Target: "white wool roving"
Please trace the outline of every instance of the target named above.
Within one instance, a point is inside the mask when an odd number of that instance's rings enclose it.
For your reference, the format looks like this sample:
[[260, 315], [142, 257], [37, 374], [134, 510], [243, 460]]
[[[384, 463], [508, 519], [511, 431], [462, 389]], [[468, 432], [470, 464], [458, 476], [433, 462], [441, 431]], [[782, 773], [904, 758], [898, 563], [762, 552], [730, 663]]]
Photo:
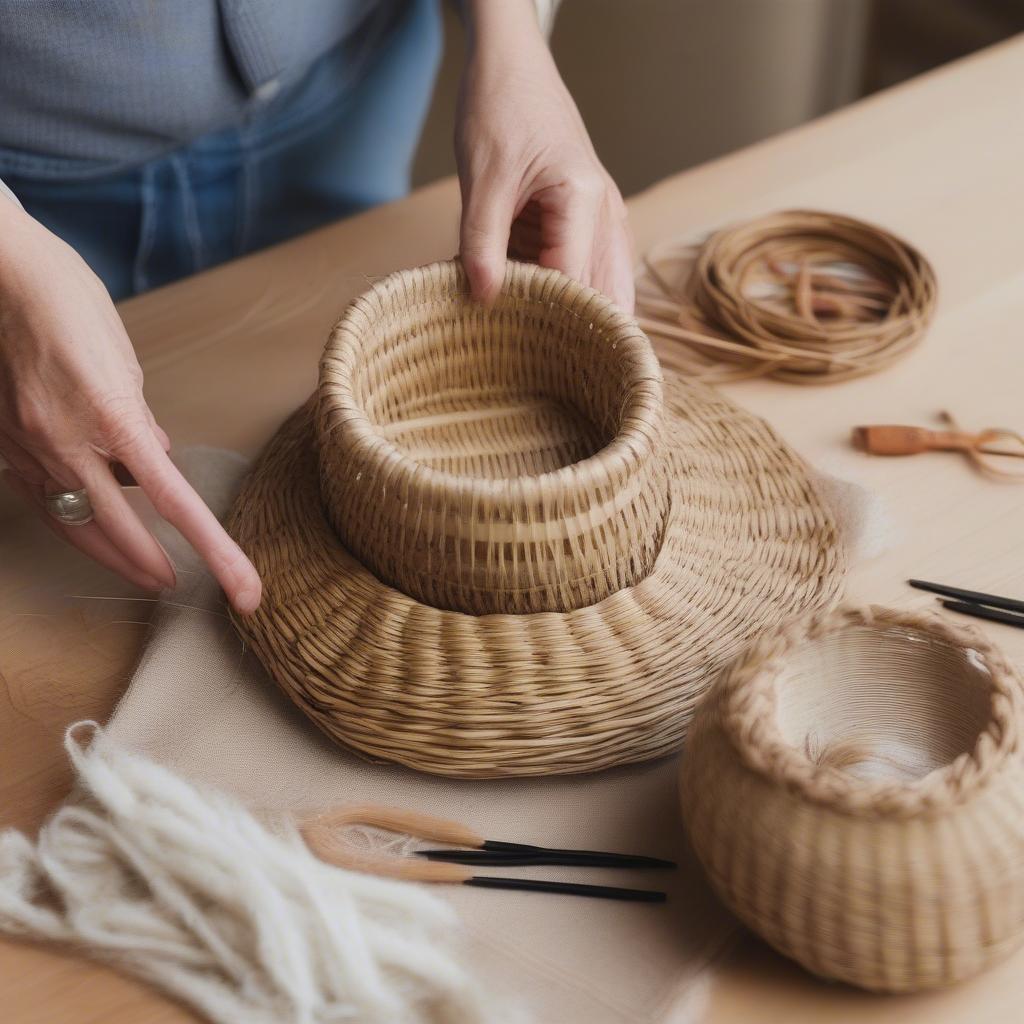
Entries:
[[218, 1024], [419, 1024], [473, 1024], [504, 1019], [455, 959], [451, 950], [458, 923], [447, 905], [413, 885], [343, 870], [315, 859], [292, 826], [279, 835], [270, 831], [240, 804], [220, 793], [198, 789], [169, 770], [110, 744], [95, 723], [79, 723], [68, 730], [64, 743], [78, 777], [78, 792], [47, 821], [34, 845], [16, 829], [0, 833], [0, 932], [73, 944], [90, 955], [143, 977], [186, 1002]]

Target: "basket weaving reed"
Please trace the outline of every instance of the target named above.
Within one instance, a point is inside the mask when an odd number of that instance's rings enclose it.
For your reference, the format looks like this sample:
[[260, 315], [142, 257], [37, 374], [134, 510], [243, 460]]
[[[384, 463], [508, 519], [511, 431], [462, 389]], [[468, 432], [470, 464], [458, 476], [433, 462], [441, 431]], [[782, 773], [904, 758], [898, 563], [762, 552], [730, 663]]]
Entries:
[[723, 901], [756, 933], [815, 973], [873, 990], [903, 992], [944, 985], [977, 973], [1024, 941], [1024, 763], [1020, 744], [1024, 709], [1021, 678], [997, 650], [978, 633], [934, 616], [872, 608], [818, 615], [760, 640], [728, 669], [695, 715], [681, 769], [680, 799], [692, 844]]
[[460, 265], [446, 262], [390, 276], [354, 302], [332, 332], [322, 359], [318, 392], [283, 426], [256, 464], [230, 516], [229, 527], [264, 579], [261, 609], [235, 623], [282, 688], [323, 731], [357, 752], [432, 772], [467, 777], [582, 772], [665, 755], [678, 748], [693, 707], [714, 672], [760, 629], [829, 601], [840, 585], [845, 561], [835, 522], [805, 466], [766, 426], [706, 388], [663, 376], [645, 335], [607, 299], [554, 271], [510, 262], [500, 297], [488, 308], [470, 301]]
[[916, 248], [884, 229], [853, 217], [813, 210], [790, 210], [773, 213], [717, 230], [698, 245], [677, 240], [663, 243], [646, 255], [636, 294], [643, 328], [660, 341], [662, 357], [685, 372], [713, 383], [766, 375], [793, 384], [836, 383], [876, 372], [898, 360], [921, 340], [934, 314], [938, 286], [931, 264]]

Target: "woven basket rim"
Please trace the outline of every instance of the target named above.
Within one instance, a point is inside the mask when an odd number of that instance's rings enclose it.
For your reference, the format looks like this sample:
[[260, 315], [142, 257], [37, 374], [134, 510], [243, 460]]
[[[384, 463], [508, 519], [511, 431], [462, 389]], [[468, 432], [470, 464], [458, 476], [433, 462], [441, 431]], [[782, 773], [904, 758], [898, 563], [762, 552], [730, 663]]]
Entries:
[[[884, 608], [843, 606], [830, 611], [818, 612], [756, 641], [726, 672], [722, 680], [722, 721], [725, 732], [747, 768], [805, 798], [843, 813], [876, 817], [910, 817], [936, 812], [960, 804], [999, 773], [1009, 759], [1019, 754], [1024, 708], [1024, 685], [1019, 674], [995, 645], [974, 628], [953, 623], [937, 614]], [[858, 627], [878, 630], [880, 637], [895, 630], [923, 634], [959, 649], [975, 652], [988, 672], [992, 698], [987, 722], [970, 749], [924, 776], [910, 781], [864, 780], [831, 766], [815, 764], [805, 752], [785, 739], [778, 724], [775, 682], [793, 651], [835, 633]]]
[[556, 270], [508, 260], [501, 296], [511, 291], [518, 297], [557, 306], [584, 322], [603, 317], [613, 322], [612, 347], [622, 346], [628, 353], [634, 373], [628, 382], [631, 397], [620, 412], [620, 425], [616, 435], [588, 457], [542, 473], [521, 475], [511, 478], [489, 478], [456, 474], [426, 465], [409, 456], [380, 432], [352, 393], [350, 375], [358, 362], [362, 340], [382, 304], [410, 289], [423, 296], [422, 308], [436, 303], [437, 275], [458, 295], [467, 289], [466, 275], [458, 260], [448, 260], [392, 273], [353, 301], [333, 328], [319, 366], [318, 405], [319, 440], [337, 434], [353, 446], [370, 446], [374, 462], [388, 465], [391, 475], [413, 477], [453, 504], [482, 495], [516, 501], [531, 501], [552, 488], [584, 493], [609, 487], [613, 468], [638, 465], [662, 454], [658, 430], [663, 417], [663, 375], [649, 340], [636, 323], [603, 294], [577, 282]]

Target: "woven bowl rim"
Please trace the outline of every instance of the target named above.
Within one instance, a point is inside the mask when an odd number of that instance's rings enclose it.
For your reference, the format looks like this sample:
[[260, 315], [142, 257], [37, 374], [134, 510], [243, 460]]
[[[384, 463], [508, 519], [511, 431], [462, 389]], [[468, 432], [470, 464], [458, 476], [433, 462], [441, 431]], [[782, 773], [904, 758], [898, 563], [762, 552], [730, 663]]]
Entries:
[[[755, 642], [727, 671], [723, 679], [722, 723], [724, 731], [745, 765], [756, 773], [806, 799], [844, 813], [877, 817], [914, 817], [961, 804], [1002, 770], [1009, 759], [1019, 754], [1024, 688], [1019, 674], [1000, 651], [976, 629], [957, 624], [932, 613], [897, 610], [878, 606], [856, 607], [845, 606], [812, 615]], [[977, 653], [989, 673], [992, 698], [987, 722], [970, 750], [923, 776], [909, 781], [863, 780], [837, 768], [813, 763], [805, 752], [785, 739], [778, 724], [776, 682], [795, 650], [833, 634], [857, 627], [876, 628], [881, 636], [895, 630], [923, 634], [956, 648]]]
[[620, 411], [617, 434], [590, 456], [543, 473], [504, 478], [490, 478], [452, 473], [423, 464], [382, 435], [351, 392], [351, 377], [368, 324], [376, 321], [379, 305], [409, 291], [423, 295], [423, 301], [411, 306], [403, 303], [405, 310], [420, 309], [436, 302], [437, 282], [428, 279], [441, 273], [445, 285], [463, 292], [467, 286], [466, 274], [457, 260], [448, 260], [389, 274], [353, 301], [332, 330], [319, 367], [317, 430], [319, 444], [327, 434], [335, 444], [342, 443], [369, 453], [374, 463], [387, 464], [390, 473], [399, 478], [415, 478], [420, 486], [431, 485], [438, 497], [452, 503], [482, 496], [503, 500], [532, 501], [553, 488], [589, 493], [612, 485], [614, 467], [639, 468], [646, 460], [664, 457], [658, 429], [663, 417], [663, 374], [650, 342], [633, 318], [621, 311], [609, 298], [555, 270], [509, 260], [502, 291], [520, 286], [529, 298], [555, 305], [585, 323], [601, 318], [611, 321], [612, 329], [602, 330], [615, 347], [626, 346], [636, 373], [628, 382], [631, 399]]

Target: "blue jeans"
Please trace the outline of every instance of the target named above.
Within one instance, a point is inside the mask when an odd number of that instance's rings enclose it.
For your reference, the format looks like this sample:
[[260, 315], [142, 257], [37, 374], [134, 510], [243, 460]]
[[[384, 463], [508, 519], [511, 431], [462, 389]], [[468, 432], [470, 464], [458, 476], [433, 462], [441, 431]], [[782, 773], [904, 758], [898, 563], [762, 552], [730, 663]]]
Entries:
[[442, 44], [437, 0], [410, 0], [407, 11], [355, 78], [340, 48], [320, 59], [301, 80], [237, 124], [140, 165], [107, 173], [86, 162], [0, 151], [0, 174], [30, 214], [75, 248], [117, 299], [149, 289], [405, 194], [409, 189], [411, 163], [429, 102]]

